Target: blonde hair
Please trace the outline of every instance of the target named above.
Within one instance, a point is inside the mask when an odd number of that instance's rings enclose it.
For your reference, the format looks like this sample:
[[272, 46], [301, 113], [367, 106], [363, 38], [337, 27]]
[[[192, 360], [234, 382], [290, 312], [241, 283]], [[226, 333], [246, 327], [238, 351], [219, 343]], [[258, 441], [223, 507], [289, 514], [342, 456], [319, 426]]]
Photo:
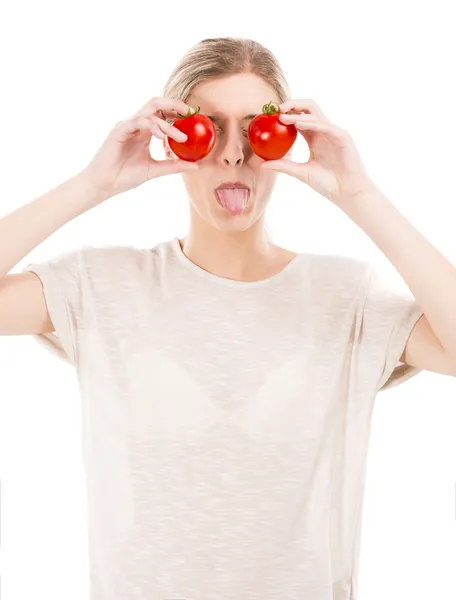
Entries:
[[209, 79], [230, 76], [245, 73], [251, 73], [263, 78], [274, 89], [281, 103], [290, 98], [290, 90], [282, 69], [274, 54], [260, 43], [250, 39], [234, 37], [204, 39], [189, 49], [173, 70], [164, 87], [162, 96], [168, 97], [186, 102], [192, 91], [198, 84]]
[[[282, 69], [277, 59], [271, 51], [258, 42], [250, 39], [235, 37], [225, 37], [221, 38], [210, 38], [202, 40], [188, 50], [175, 67], [169, 77], [163, 89], [162, 96], [180, 100], [186, 103], [194, 88], [200, 83], [209, 79], [229, 76], [246, 73], [252, 73], [264, 79], [275, 91], [281, 104], [290, 98], [290, 89]], [[268, 235], [266, 224], [265, 229]]]

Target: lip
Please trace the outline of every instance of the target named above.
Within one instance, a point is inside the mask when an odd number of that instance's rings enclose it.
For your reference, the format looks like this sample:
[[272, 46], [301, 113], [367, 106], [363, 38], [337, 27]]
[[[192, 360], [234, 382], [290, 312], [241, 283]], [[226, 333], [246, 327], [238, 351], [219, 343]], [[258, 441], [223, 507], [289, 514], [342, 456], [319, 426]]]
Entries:
[[221, 189], [245, 189], [250, 190], [250, 187], [245, 184], [241, 182], [226, 182], [228, 183], [223, 183], [223, 184], [216, 188], [216, 190]]

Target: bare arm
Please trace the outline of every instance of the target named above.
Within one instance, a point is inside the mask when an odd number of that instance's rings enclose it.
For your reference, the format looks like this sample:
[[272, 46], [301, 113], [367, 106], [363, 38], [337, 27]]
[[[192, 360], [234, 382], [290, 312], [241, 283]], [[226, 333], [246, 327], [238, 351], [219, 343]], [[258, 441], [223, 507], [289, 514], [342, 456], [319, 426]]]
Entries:
[[73, 177], [36, 199], [12, 212], [0, 220], [0, 335], [12, 335], [49, 332], [54, 330], [47, 309], [41, 281], [35, 273], [30, 272], [15, 274], [7, 274], [11, 269], [37, 246], [53, 233], [65, 224], [91, 208], [106, 200], [109, 196], [101, 192], [91, 184], [90, 180], [82, 173]]
[[65, 224], [104, 200], [100, 193], [83, 174], [78, 174], [36, 199], [15, 210], [0, 220], [0, 278], [5, 276], [16, 264], [53, 233]]
[[140, 108], [134, 116], [116, 124], [92, 160], [80, 173], [38, 198], [0, 219], [0, 335], [36, 334], [55, 331], [47, 309], [41, 279], [34, 273], [8, 274], [11, 269], [31, 251], [64, 224], [111, 197], [134, 188], [151, 179], [198, 168], [196, 164], [177, 159], [173, 160], [155, 160], [149, 154], [149, 143], [153, 134], [164, 141], [167, 136], [183, 143], [188, 137], [164, 119], [175, 118], [178, 113], [187, 114], [189, 106], [178, 99], [162, 98], [153, 98]]

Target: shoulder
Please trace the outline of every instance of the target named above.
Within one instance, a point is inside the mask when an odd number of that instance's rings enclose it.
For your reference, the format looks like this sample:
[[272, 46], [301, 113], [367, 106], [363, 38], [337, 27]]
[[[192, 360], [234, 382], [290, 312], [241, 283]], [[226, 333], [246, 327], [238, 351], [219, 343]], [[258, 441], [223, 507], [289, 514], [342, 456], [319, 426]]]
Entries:
[[310, 262], [311, 276], [313, 281], [332, 288], [343, 289], [361, 289], [366, 287], [369, 280], [371, 269], [371, 265], [368, 261], [352, 256], [346, 255], [318, 254], [314, 253]]
[[142, 248], [129, 245], [81, 245], [61, 253], [50, 260], [56, 264], [67, 266], [75, 269], [86, 275], [93, 273], [101, 276], [103, 273], [120, 275], [125, 272], [140, 271], [155, 260], [159, 246], [152, 248]]

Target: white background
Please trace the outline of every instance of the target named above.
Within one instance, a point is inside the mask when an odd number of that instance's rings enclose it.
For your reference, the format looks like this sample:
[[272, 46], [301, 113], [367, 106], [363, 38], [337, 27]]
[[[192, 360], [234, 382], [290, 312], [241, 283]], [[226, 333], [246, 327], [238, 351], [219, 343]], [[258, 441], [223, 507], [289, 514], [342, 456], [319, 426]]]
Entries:
[[[430, 4], [409, 1], [355, 2], [255, 2], [134, 2], [28, 0], [2, 9], [0, 38], [2, 62], [1, 124], [1, 212], [3, 216], [61, 183], [85, 166], [116, 122], [131, 115], [152, 96], [162, 95], [162, 86], [181, 55], [200, 39], [230, 35], [250, 37], [270, 48], [280, 61], [290, 82], [293, 98], [314, 98], [331, 120], [350, 131], [375, 182], [418, 229], [456, 266], [455, 183], [456, 93], [453, 80], [456, 46], [450, 2], [438, 0]], [[77, 383], [72, 369], [39, 346], [30, 336], [0, 337], [1, 570], [3, 599], [88, 600], [88, 569], [84, 474], [82, 464], [80, 406]], [[456, 379], [424, 371], [399, 387], [378, 394], [372, 426], [363, 517], [360, 600], [449, 599], [456, 597], [455, 569], [456, 557], [455, 492], [456, 470]], [[44, 260], [82, 244], [131, 244], [144, 247], [187, 232], [188, 202], [179, 174], [155, 180], [112, 199], [67, 224], [30, 253], [11, 272], [19, 272], [26, 263]], [[291, 249], [367, 257], [383, 269], [391, 266], [376, 246], [344, 213], [299, 181], [281, 173], [268, 208], [267, 225], [275, 242]], [[308, 160], [307, 147], [302, 138], [296, 144], [294, 160]], [[160, 142], [155, 139], [152, 148], [163, 158]]]

